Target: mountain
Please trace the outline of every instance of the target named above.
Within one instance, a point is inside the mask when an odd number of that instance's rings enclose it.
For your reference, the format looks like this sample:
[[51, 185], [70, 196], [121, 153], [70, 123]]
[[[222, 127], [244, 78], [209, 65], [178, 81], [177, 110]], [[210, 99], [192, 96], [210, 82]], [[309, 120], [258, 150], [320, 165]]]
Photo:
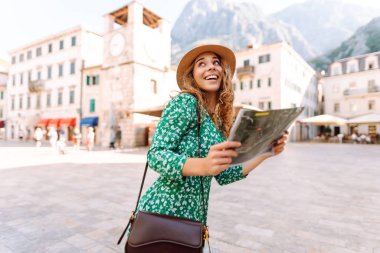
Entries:
[[311, 63], [316, 69], [327, 69], [328, 64], [339, 59], [370, 53], [380, 51], [380, 16], [372, 20], [367, 24], [359, 28], [350, 38], [345, 41], [338, 47], [326, 54], [322, 56], [312, 60]]
[[354, 4], [348, 4], [338, 0], [309, 0], [302, 3], [292, 5], [279, 12], [272, 15], [272, 17], [279, 19], [286, 23], [293, 25], [300, 31], [310, 44], [319, 54], [323, 54], [336, 47], [343, 41], [349, 38], [359, 27], [368, 23], [371, 19], [380, 15], [380, 9], [366, 7]]
[[244, 48], [250, 43], [263, 44], [267, 44], [282, 41], [286, 41], [292, 45], [298, 53], [307, 59], [316, 56], [316, 52], [308, 44], [306, 40], [298, 30], [290, 25], [270, 17], [265, 16], [259, 7], [252, 3], [242, 2], [237, 2], [230, 0], [192, 0], [187, 3], [180, 16], [175, 23], [172, 30], [172, 54], [173, 64], [177, 63], [183, 52], [201, 43], [222, 43], [236, 50]]

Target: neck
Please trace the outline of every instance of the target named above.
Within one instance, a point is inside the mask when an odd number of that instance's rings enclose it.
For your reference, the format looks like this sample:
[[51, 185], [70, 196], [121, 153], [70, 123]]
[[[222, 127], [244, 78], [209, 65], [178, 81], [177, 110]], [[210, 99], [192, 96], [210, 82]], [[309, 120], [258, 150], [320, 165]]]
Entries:
[[214, 112], [215, 112], [217, 101], [217, 96], [216, 92], [212, 92], [214, 93], [209, 93], [206, 95], [207, 103], [207, 109], [208, 111], [213, 113]]

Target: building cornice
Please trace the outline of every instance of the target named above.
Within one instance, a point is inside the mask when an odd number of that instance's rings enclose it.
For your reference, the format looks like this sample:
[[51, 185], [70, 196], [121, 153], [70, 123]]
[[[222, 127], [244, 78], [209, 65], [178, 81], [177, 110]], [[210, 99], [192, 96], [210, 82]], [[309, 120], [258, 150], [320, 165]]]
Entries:
[[101, 37], [103, 36], [99, 33], [95, 32], [83, 25], [80, 25], [73, 27], [51, 35], [46, 36], [32, 42], [26, 44], [17, 48], [13, 49], [12, 50], [8, 52], [11, 56], [21, 51], [23, 51], [40, 46], [41, 45], [47, 43], [47, 41], [52, 41], [67, 35], [82, 31], [85, 32], [89, 32], [99, 36]]
[[380, 72], [380, 68], [376, 68], [374, 69], [373, 69], [361, 71], [352, 72], [343, 74], [333, 75], [325, 76], [321, 79], [323, 79], [340, 78], [350, 76], [352, 77], [353, 75], [364, 74], [371, 72], [371, 74], [376, 71]]
[[352, 60], [356, 60], [360, 58], [365, 58], [371, 56], [376, 56], [380, 55], [380, 51], [375, 51], [377, 52], [367, 53], [369, 54], [358, 55], [350, 57], [340, 59], [335, 61], [330, 64], [330, 66], [334, 64], [335, 63], [340, 63]]

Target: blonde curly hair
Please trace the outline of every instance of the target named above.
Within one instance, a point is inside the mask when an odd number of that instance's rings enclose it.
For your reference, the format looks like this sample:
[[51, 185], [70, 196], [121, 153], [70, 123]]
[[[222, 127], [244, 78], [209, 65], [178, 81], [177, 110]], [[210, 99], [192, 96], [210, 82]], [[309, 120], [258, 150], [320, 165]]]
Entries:
[[218, 55], [216, 54], [221, 61], [221, 65], [224, 71], [224, 75], [219, 89], [217, 93], [217, 102], [215, 112], [210, 112], [207, 108], [208, 103], [205, 92], [200, 89], [198, 85], [197, 85], [193, 76], [194, 62], [186, 69], [182, 78], [183, 80], [183, 85], [181, 93], [189, 93], [197, 98], [198, 104], [202, 109], [202, 107], [208, 112], [212, 119], [215, 125], [219, 131], [221, 130], [225, 138], [227, 138], [230, 132], [233, 122], [233, 107], [234, 95], [232, 83], [232, 77], [233, 73], [231, 73], [230, 67], [226, 61]]

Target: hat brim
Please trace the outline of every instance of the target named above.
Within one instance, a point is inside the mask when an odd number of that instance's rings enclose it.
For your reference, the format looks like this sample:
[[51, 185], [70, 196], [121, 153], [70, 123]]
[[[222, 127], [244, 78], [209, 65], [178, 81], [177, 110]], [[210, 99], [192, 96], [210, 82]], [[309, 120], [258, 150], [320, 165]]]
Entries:
[[180, 89], [184, 88], [183, 87], [184, 73], [186, 70], [194, 61], [200, 54], [207, 52], [212, 52], [218, 55], [228, 63], [232, 76], [235, 72], [236, 62], [236, 58], [234, 52], [230, 49], [224, 46], [218, 45], [203, 45], [192, 49], [185, 54], [178, 65], [176, 76], [177, 83]]

